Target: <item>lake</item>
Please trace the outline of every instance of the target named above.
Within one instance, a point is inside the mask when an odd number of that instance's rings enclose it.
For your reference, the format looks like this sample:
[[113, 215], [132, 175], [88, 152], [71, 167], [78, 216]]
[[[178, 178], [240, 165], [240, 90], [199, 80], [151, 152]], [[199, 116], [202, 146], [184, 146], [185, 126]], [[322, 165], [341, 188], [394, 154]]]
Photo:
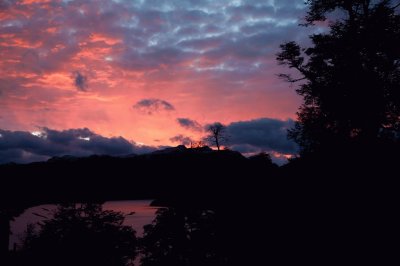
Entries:
[[[121, 212], [128, 214], [134, 212], [134, 214], [126, 216], [124, 223], [126, 225], [132, 226], [136, 230], [138, 238], [143, 235], [143, 226], [152, 222], [156, 215], [155, 214], [158, 208], [150, 206], [151, 200], [131, 200], [127, 201], [108, 201], [103, 204], [103, 210], [111, 210]], [[21, 215], [11, 222], [11, 230], [10, 243], [9, 245], [10, 249], [17, 248], [20, 244], [20, 239], [27, 227], [28, 223], [37, 223], [48, 217], [48, 212], [56, 209], [56, 205], [52, 204], [53, 205], [42, 205], [33, 207], [28, 209]]]

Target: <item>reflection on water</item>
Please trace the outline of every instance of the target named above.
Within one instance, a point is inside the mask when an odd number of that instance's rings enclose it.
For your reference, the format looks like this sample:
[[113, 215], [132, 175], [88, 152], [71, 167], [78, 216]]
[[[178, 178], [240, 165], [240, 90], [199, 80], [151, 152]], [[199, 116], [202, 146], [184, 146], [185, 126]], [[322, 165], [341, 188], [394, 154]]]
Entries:
[[[143, 234], [143, 226], [152, 222], [156, 215], [157, 208], [149, 206], [152, 200], [135, 200], [131, 201], [111, 201], [103, 203], [103, 210], [111, 210], [128, 214], [125, 219], [124, 225], [132, 226], [136, 231], [136, 235], [140, 238]], [[28, 224], [40, 222], [46, 217], [51, 218], [48, 214], [56, 209], [56, 205], [40, 205], [28, 209], [21, 215], [11, 222], [11, 230], [12, 234], [10, 237], [10, 249], [12, 249], [19, 246], [20, 242], [20, 238], [26, 229]]]
[[110, 201], [103, 204], [103, 210], [111, 210], [128, 214], [134, 212], [132, 215], [127, 215], [123, 224], [132, 226], [136, 230], [136, 234], [139, 238], [143, 235], [143, 226], [152, 222], [156, 215], [157, 207], [150, 206], [151, 200], [137, 200], [133, 201]]
[[[44, 266], [49, 266], [62, 260], [60, 266], [68, 266], [73, 265], [75, 261], [80, 261], [79, 265], [116, 266], [140, 265], [145, 266], [186, 265], [232, 265], [227, 252], [230, 248], [230, 242], [223, 237], [233, 233], [228, 225], [231, 217], [220, 215], [217, 223], [216, 209], [208, 209], [184, 206], [172, 206], [161, 208], [150, 207], [150, 199], [140, 201], [123, 201], [107, 202], [103, 205], [93, 204], [42, 205], [27, 210], [13, 222], [12, 229], [14, 234], [10, 244], [16, 252], [10, 251], [10, 261], [16, 266], [35, 265], [39, 263]], [[39, 223], [38, 230], [27, 225], [31, 223]], [[22, 236], [25, 230], [24, 239], [19, 241], [18, 236]], [[14, 244], [18, 245], [15, 249]]]

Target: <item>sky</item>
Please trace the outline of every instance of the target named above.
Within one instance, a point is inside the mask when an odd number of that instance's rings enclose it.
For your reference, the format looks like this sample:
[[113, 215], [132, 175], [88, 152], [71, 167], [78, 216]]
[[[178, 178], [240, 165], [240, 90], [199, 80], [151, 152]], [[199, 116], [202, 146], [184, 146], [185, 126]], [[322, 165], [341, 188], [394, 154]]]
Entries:
[[220, 122], [226, 125], [230, 136], [229, 147], [247, 154], [263, 151], [270, 152], [276, 159], [285, 158], [297, 152], [297, 146], [286, 138], [286, 132], [293, 124], [301, 99], [295, 92], [295, 87], [278, 78], [278, 73], [287, 73], [288, 69], [278, 65], [275, 59], [281, 43], [293, 40], [306, 45], [310, 34], [321, 29], [298, 27], [307, 10], [303, 0], [185, 0], [87, 0], [1, 0], [0, 8], [0, 163], [8, 161], [27, 162], [65, 154], [88, 155], [95, 153], [116, 155], [147, 152], [161, 147], [178, 145], [193, 140], [201, 140], [205, 133], [203, 128], [210, 123]]

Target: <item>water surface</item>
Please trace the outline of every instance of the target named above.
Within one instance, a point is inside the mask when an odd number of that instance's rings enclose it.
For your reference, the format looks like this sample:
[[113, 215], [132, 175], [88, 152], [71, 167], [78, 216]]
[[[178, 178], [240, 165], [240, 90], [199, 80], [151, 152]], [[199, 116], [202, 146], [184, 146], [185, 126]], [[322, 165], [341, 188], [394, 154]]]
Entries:
[[[103, 210], [111, 210], [121, 212], [127, 214], [134, 213], [126, 216], [124, 223], [126, 225], [132, 226], [136, 230], [138, 238], [143, 235], [143, 226], [152, 222], [156, 215], [155, 214], [158, 208], [150, 206], [151, 200], [130, 200], [126, 201], [108, 201], [103, 204]], [[17, 248], [21, 242], [20, 240], [28, 224], [40, 222], [45, 219], [45, 217], [51, 218], [50, 212], [56, 209], [56, 205], [52, 204], [53, 205], [42, 205], [33, 207], [26, 210], [21, 215], [11, 222], [11, 227], [10, 246], [9, 244], [10, 249]]]

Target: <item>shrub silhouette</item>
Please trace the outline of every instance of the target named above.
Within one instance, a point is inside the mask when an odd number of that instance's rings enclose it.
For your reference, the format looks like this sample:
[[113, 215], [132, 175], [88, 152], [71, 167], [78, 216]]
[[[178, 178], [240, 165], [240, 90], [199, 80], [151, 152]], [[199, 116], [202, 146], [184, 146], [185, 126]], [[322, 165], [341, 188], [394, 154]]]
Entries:
[[178, 266], [181, 265], [223, 265], [224, 259], [218, 251], [215, 212], [211, 210], [192, 208], [171, 207], [158, 210], [156, 218], [152, 224], [145, 226], [145, 231], [144, 236], [141, 240], [141, 250], [143, 254], [141, 261], [143, 266], [172, 265]]
[[54, 213], [52, 218], [45, 220], [38, 224], [38, 229], [33, 225], [28, 226], [28, 228], [23, 239], [23, 246], [21, 252], [20, 265], [98, 265], [119, 266], [132, 265], [134, 259], [136, 255], [136, 239], [135, 232], [131, 227], [123, 225], [124, 215], [118, 212], [102, 210], [101, 204], [87, 204], [68, 204], [60, 205]]

